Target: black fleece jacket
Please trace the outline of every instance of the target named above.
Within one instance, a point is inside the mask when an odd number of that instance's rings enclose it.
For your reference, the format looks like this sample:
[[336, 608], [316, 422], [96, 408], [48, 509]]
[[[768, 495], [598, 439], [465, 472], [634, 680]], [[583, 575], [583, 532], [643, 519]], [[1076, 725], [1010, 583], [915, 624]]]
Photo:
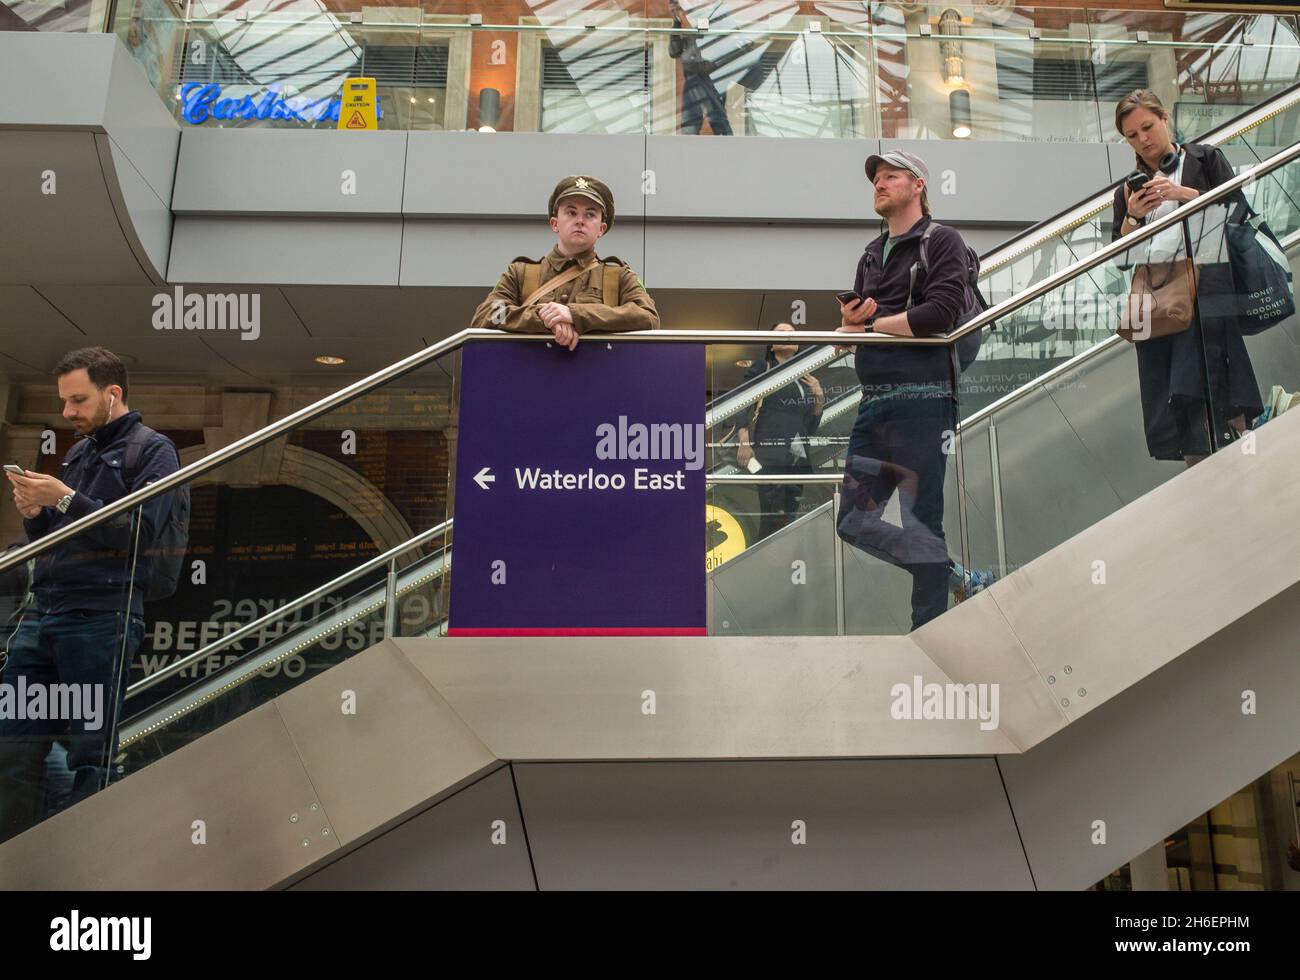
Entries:
[[[915, 304], [908, 313], [908, 323], [915, 336], [927, 336], [947, 333], [955, 328], [964, 303], [967, 268], [967, 249], [958, 231], [941, 224], [932, 233], [927, 247], [929, 271], [928, 277], [918, 268]], [[920, 237], [932, 219], [925, 215], [907, 232], [897, 238], [886, 262], [881, 260], [888, 233], [870, 242], [858, 264], [854, 288], [859, 295], [876, 299], [878, 318], [906, 311], [912, 266], [920, 261]], [[888, 391], [896, 386], [922, 384], [951, 386], [950, 355], [946, 347], [858, 346], [854, 364], [866, 397]]]
[[[129, 433], [142, 423], [139, 412], [130, 412], [104, 425], [73, 447], [62, 467], [59, 479], [76, 492], [66, 515], [51, 507], [44, 507], [36, 517], [23, 521], [30, 541], [34, 542], [51, 532], [179, 469], [179, 460], [173, 442], [157, 432], [150, 439], [130, 480], [123, 474]], [[132, 516], [128, 511], [37, 556], [33, 581], [36, 608], [39, 613], [122, 610], [131, 562]], [[142, 551], [152, 545], [170, 511], [172, 496], [170, 492], [154, 497], [142, 507], [143, 519], [139, 540]], [[142, 614], [144, 587], [149, 577], [149, 561], [143, 554], [135, 564], [135, 587], [130, 611]]]

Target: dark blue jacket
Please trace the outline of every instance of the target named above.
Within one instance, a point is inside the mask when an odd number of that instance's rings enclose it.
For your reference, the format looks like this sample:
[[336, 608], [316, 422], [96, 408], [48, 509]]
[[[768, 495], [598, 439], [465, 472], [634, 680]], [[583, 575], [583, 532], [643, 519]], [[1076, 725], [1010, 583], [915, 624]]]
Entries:
[[[908, 324], [915, 336], [930, 336], [953, 331], [963, 310], [968, 269], [966, 247], [958, 231], [942, 224], [932, 233], [927, 249], [929, 273], [927, 278], [918, 270], [915, 304], [908, 313]], [[868, 346], [857, 346], [854, 364], [866, 398], [897, 386], [923, 384], [951, 387], [952, 374], [950, 350], [945, 347]], [[896, 240], [886, 263], [881, 261], [887, 233], [870, 242], [858, 264], [854, 288], [859, 295], [877, 300], [877, 318], [906, 311], [912, 266], [920, 261], [920, 237], [932, 219], [926, 215]]]
[[[180, 467], [177, 452], [171, 440], [155, 432], [145, 447], [130, 484], [123, 472], [128, 439], [132, 430], [141, 424], [140, 413], [132, 411], [102, 426], [71, 449], [58, 477], [76, 492], [66, 515], [51, 507], [44, 507], [38, 516], [24, 521], [29, 540], [33, 542], [77, 519], [97, 511], [132, 491], [173, 473]], [[132, 512], [127, 512], [76, 536], [37, 557], [33, 581], [36, 609], [40, 613], [123, 610], [132, 560]], [[138, 535], [141, 552], [153, 544], [170, 511], [172, 493], [163, 493], [143, 505], [143, 524]], [[142, 554], [136, 563], [131, 611], [141, 615], [149, 571], [147, 558]]]

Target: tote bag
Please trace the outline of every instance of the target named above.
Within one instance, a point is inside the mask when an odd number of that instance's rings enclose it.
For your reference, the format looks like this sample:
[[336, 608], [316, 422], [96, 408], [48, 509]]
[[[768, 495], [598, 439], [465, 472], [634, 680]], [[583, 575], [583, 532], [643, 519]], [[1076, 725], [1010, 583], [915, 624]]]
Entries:
[[1240, 206], [1227, 222], [1224, 232], [1235, 291], [1234, 304], [1239, 331], [1246, 336], [1257, 334], [1283, 321], [1296, 312], [1290, 267], [1278, 240], [1266, 223], [1253, 210]]

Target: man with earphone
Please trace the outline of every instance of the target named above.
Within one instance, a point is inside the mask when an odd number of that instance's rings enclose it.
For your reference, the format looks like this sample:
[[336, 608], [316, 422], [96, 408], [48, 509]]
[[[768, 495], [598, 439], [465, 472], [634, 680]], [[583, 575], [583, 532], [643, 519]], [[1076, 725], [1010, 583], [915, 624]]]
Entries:
[[[141, 507], [138, 530], [132, 512], [104, 522], [36, 556], [28, 602], [7, 645], [8, 661], [1, 680], [14, 691], [47, 691], [50, 706], [56, 689], [84, 691], [77, 717], [35, 717], [36, 712], [0, 712], [0, 842], [23, 831], [44, 817], [44, 760], [56, 738], [68, 746], [67, 764], [75, 776], [69, 805], [89, 796], [107, 783], [109, 762], [116, 749], [116, 721], [131, 659], [144, 636], [143, 605], [154, 569], [148, 552], [172, 517], [173, 491], [156, 496]], [[104, 348], [89, 348], [65, 354], [54, 370], [65, 419], [80, 437], [68, 452], [56, 477], [8, 461], [5, 470], [30, 543], [52, 532], [178, 470], [178, 454], [171, 440], [146, 426], [127, 403], [127, 373], [120, 359]]]

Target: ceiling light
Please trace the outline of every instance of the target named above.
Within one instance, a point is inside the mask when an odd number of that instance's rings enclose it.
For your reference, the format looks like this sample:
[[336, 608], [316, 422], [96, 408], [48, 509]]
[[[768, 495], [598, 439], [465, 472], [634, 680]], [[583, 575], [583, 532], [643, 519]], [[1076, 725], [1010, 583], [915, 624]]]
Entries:
[[950, 115], [953, 137], [959, 139], [966, 139], [972, 135], [971, 102], [970, 91], [963, 89], [953, 90], [949, 95]]
[[346, 363], [346, 359], [341, 357], [330, 355], [321, 355], [314, 358], [315, 362], [324, 365], [334, 366], [341, 365]]

